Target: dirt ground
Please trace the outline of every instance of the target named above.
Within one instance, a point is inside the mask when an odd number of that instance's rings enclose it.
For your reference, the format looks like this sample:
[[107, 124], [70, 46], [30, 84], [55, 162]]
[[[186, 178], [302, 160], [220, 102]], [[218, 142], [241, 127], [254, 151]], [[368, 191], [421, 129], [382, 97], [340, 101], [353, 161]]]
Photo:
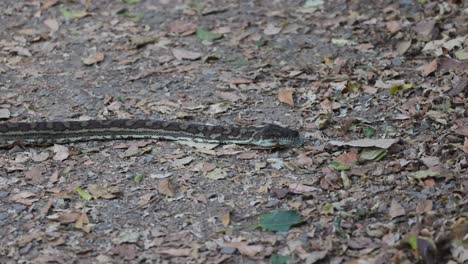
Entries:
[[18, 1], [0, 0], [0, 121], [79, 120], [92, 119], [149, 118], [211, 124], [261, 125], [272, 123], [299, 130], [306, 141], [303, 147], [264, 150], [233, 145], [212, 145], [150, 140], [93, 142], [43, 147], [16, 147], [0, 150], [0, 263], [394, 263], [466, 263], [468, 259], [468, 99], [468, 5], [460, 0], [443, 1], [417, 0], [384, 1], [380, 0], [296, 1], [44, 0]]

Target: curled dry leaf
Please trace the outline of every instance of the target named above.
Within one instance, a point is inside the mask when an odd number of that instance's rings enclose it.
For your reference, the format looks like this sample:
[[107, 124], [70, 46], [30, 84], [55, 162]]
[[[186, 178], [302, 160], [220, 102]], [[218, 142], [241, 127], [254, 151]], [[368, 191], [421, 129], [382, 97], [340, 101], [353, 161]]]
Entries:
[[87, 233], [89, 233], [91, 230], [90, 226], [88, 226], [89, 222], [89, 219], [86, 213], [87, 212], [82, 212], [78, 218], [75, 223], [75, 228], [81, 229], [83, 231]]
[[176, 48], [172, 50], [172, 52], [173, 56], [178, 60], [196, 60], [201, 58], [202, 54], [197, 52], [193, 52], [188, 50]]
[[390, 214], [391, 219], [393, 219], [397, 217], [402, 216], [406, 214], [406, 212], [403, 206], [394, 199], [392, 199], [389, 211], [389, 216]]
[[289, 185], [289, 191], [290, 193], [299, 194], [314, 192], [319, 191], [319, 189], [315, 187], [302, 184], [298, 183], [294, 183]]
[[169, 197], [174, 197], [175, 195], [174, 189], [172, 184], [169, 179], [166, 178], [161, 181], [158, 186], [158, 191], [163, 194]]
[[269, 23], [264, 30], [264, 34], [268, 36], [269, 35], [275, 35], [281, 32], [282, 28], [282, 27], [274, 25], [276, 24]]
[[10, 118], [11, 113], [10, 113], [9, 109], [0, 109], [0, 120], [2, 119], [6, 119]]
[[422, 75], [425, 77], [429, 75], [435, 71], [437, 70], [438, 64], [437, 58], [436, 60], [435, 58], [434, 60], [427, 64], [423, 66], [423, 70]]
[[69, 151], [67, 147], [60, 145], [55, 144], [53, 147], [53, 151], [55, 154], [53, 158], [53, 160], [60, 161], [62, 161], [68, 158], [69, 156]]
[[292, 90], [288, 89], [280, 89], [278, 92], [278, 93], [277, 97], [280, 102], [285, 103], [293, 107], [294, 107], [293, 92]]
[[101, 62], [104, 60], [104, 53], [100, 52], [92, 54], [91, 55], [85, 58], [82, 58], [83, 65], [84, 64], [88, 66]]
[[34, 202], [40, 200], [36, 198], [31, 198], [37, 196], [35, 193], [25, 191], [17, 194], [15, 194], [9, 197], [9, 201], [10, 199], [11, 201], [25, 205], [32, 205]]
[[231, 218], [230, 214], [231, 215], [229, 211], [226, 211], [221, 214], [221, 220], [224, 227], [226, 227], [230, 224]]
[[395, 20], [393, 21], [389, 21], [386, 23], [386, 27], [389, 32], [394, 33], [395, 33], [401, 30], [402, 26], [401, 22], [399, 21]]
[[390, 148], [391, 146], [399, 141], [399, 139], [361, 139], [357, 140], [354, 140], [346, 142], [338, 141], [330, 141], [329, 144], [339, 146], [343, 146], [362, 147], [375, 147], [379, 148], [386, 149]]
[[465, 137], [464, 141], [463, 150], [465, 153], [468, 153], [468, 137]]
[[161, 249], [157, 251], [160, 254], [164, 254], [172, 256], [176, 256], [180, 257], [185, 256], [190, 256], [192, 251], [190, 248], [171, 248], [167, 249]]

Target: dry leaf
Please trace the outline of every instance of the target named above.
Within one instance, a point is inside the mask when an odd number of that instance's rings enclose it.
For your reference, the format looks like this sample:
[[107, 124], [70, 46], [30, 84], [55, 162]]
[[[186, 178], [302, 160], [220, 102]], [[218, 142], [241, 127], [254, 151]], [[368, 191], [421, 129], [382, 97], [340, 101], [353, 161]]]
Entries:
[[294, 107], [293, 92], [292, 90], [288, 89], [280, 89], [278, 93], [277, 97], [280, 102], [285, 103], [293, 107]]
[[269, 23], [264, 30], [264, 34], [268, 36], [271, 35], [275, 35], [281, 32], [282, 28], [282, 27], [274, 25], [276, 24]]
[[468, 153], [468, 137], [465, 137], [464, 141], [463, 150], [465, 153]]
[[433, 20], [425, 20], [418, 22], [414, 28], [413, 29], [414, 31], [423, 37], [429, 37], [435, 25], [435, 21]]
[[330, 111], [333, 110], [339, 109], [341, 106], [341, 104], [330, 100], [328, 99], [324, 99], [320, 104], [320, 105], [322, 108], [322, 109]]
[[253, 257], [261, 252], [265, 249], [263, 245], [247, 245], [243, 246], [240, 246], [237, 248], [242, 255], [247, 255], [245, 256]]
[[399, 55], [403, 55], [410, 47], [412, 42], [411, 40], [405, 40], [407, 41], [402, 41], [397, 44], [396, 48]]
[[76, 221], [75, 224], [75, 228], [81, 229], [82, 230], [87, 233], [88, 233], [92, 230], [91, 229], [88, 225], [89, 224], [89, 220], [87, 215], [86, 212], [82, 212], [79, 217]]
[[330, 141], [329, 144], [339, 146], [343, 146], [362, 147], [375, 147], [379, 148], [386, 149], [390, 148], [391, 146], [399, 141], [399, 139], [362, 139], [358, 140], [353, 140], [348, 142], [336, 141]]
[[422, 75], [425, 77], [432, 73], [433, 72], [437, 70], [438, 63], [436, 58], [433, 61], [423, 66], [423, 70]]
[[43, 1], [41, 6], [41, 10], [44, 11], [55, 5], [60, 1], [58, 0], [47, 0]]
[[176, 48], [172, 50], [172, 52], [173, 56], [178, 60], [196, 60], [201, 58], [202, 54], [197, 52], [194, 52], [183, 49]]
[[227, 227], [230, 223], [231, 219], [230, 218], [230, 212], [228, 211], [221, 213], [221, 220], [224, 227]]
[[298, 183], [294, 183], [289, 185], [289, 191], [290, 193], [299, 194], [314, 192], [319, 191], [319, 189], [315, 187], [302, 184]]
[[25, 178], [30, 180], [35, 183], [39, 183], [43, 180], [44, 180], [43, 174], [45, 170], [45, 168], [41, 166], [34, 166], [26, 172], [25, 173]]
[[11, 113], [10, 113], [9, 109], [0, 109], [0, 120], [2, 119], [6, 119], [10, 118]]
[[393, 219], [395, 218], [406, 214], [406, 212], [402, 205], [398, 203], [395, 199], [392, 199], [389, 211], [389, 214], [392, 220]]
[[102, 186], [95, 184], [88, 184], [87, 187], [88, 191], [93, 195], [93, 197], [97, 199], [97, 198], [112, 199], [116, 197], [116, 195], [119, 191], [118, 189], [114, 188], [106, 188]]
[[104, 60], [104, 53], [100, 52], [99, 52], [92, 54], [86, 58], [82, 58], [83, 65], [84, 64], [88, 66], [101, 62]]
[[159, 193], [161, 193], [169, 197], [174, 197], [175, 195], [174, 189], [172, 185], [172, 184], [169, 179], [164, 179], [159, 183], [158, 188]]
[[64, 212], [57, 214], [48, 216], [47, 218], [50, 219], [54, 219], [59, 221], [59, 222], [63, 224], [67, 224], [76, 222], [81, 215], [81, 213], [75, 212]]
[[357, 153], [353, 152], [345, 152], [336, 158], [336, 161], [343, 165], [352, 166], [356, 164], [358, 160], [358, 156]]
[[68, 158], [69, 156], [69, 151], [67, 147], [60, 145], [55, 144], [53, 147], [53, 151], [55, 154], [53, 158], [53, 160], [60, 161], [62, 161]]
[[415, 209], [417, 214], [421, 214], [430, 212], [431, 211], [433, 207], [433, 203], [432, 200], [425, 200], [418, 202], [418, 204], [416, 205], [416, 209]]
[[171, 248], [167, 249], [161, 249], [157, 250], [157, 253], [161, 254], [165, 254], [167, 255], [180, 257], [185, 256], [190, 256], [192, 251], [190, 248]]
[[50, 30], [52, 32], [54, 32], [58, 30], [59, 28], [59, 24], [57, 20], [52, 18], [49, 18], [45, 20], [44, 23]]
[[387, 30], [391, 32], [391, 33], [395, 33], [401, 30], [402, 26], [401, 22], [396, 20], [394, 21], [388, 21], [386, 24], [386, 26]]
[[139, 197], [138, 206], [139, 208], [140, 206], [140, 208], [145, 206], [149, 204], [149, 201], [150, 203], [154, 195], [154, 193], [148, 193], [146, 194], [145, 194]]
[[218, 180], [223, 179], [227, 177], [227, 173], [224, 169], [218, 168], [215, 169], [207, 173], [205, 176], [210, 179], [214, 180]]
[[30, 198], [37, 196], [35, 193], [25, 191], [11, 196], [10, 195], [9, 200], [25, 205], [32, 205], [34, 202], [40, 200], [36, 198]]

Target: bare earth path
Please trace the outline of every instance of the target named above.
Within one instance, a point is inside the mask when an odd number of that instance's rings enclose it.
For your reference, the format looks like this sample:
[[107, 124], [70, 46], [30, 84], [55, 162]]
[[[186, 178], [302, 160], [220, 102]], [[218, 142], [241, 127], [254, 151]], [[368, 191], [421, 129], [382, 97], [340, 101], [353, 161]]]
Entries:
[[259, 125], [273, 123], [299, 130], [305, 139], [305, 146], [278, 150], [262, 150], [232, 145], [222, 146], [161, 141], [121, 141], [80, 143], [47, 147], [0, 149], [0, 263], [405, 263], [462, 263], [468, 261], [467, 220], [468, 166], [468, 6], [461, 1], [380, 1], [274, 1], [62, 0], [22, 1], [0, 0], [0, 122], [134, 118], [148, 118], [214, 124]]

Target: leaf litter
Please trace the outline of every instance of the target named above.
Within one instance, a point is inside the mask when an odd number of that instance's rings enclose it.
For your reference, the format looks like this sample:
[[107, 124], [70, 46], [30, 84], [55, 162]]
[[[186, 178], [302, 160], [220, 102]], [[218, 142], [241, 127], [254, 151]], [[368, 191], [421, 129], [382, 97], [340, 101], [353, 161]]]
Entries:
[[158, 118], [183, 122], [248, 125], [278, 124], [300, 130], [306, 141], [303, 147], [269, 150], [215, 144], [167, 142], [155, 140], [76, 143], [45, 148], [22, 146], [0, 151], [0, 190], [1, 254], [6, 262], [115, 262], [122, 261], [236, 263], [240, 262], [303, 263], [374, 263], [378, 262], [425, 263], [466, 263], [466, 209], [468, 134], [467, 100], [466, 33], [463, 26], [466, 4], [461, 1], [400, 1], [395, 2], [285, 1], [270, 5], [254, 3], [233, 4], [228, 1], [200, 1], [182, 5], [169, 1], [62, 1], [48, 0], [40, 2], [0, 2], [3, 37], [0, 41], [2, 86], [0, 94], [0, 120], [7, 121], [135, 118]]

